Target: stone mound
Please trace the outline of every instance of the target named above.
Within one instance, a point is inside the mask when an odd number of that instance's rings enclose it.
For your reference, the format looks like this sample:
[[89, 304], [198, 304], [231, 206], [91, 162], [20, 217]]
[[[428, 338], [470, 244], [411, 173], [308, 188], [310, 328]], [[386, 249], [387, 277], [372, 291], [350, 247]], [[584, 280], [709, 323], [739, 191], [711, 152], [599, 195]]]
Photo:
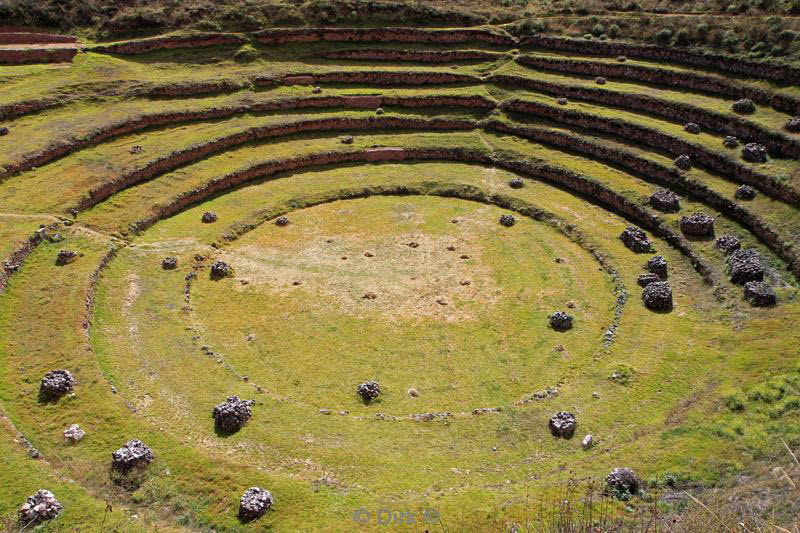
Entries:
[[723, 251], [726, 255], [734, 252], [740, 249], [741, 245], [741, 241], [737, 237], [730, 235], [724, 235], [717, 239], [716, 244], [717, 248]]
[[380, 115], [384, 114], [384, 110], [380, 107], [375, 110], [376, 114]]
[[509, 186], [514, 189], [518, 189], [524, 187], [524, 181], [520, 178], [516, 177], [518, 178], [514, 178], [509, 181]]
[[652, 283], [656, 282], [661, 281], [661, 278], [656, 274], [648, 272], [649, 273], [644, 273], [639, 275], [637, 282], [641, 287], [645, 287]]
[[56, 261], [56, 265], [63, 266], [68, 264], [76, 260], [78, 256], [76, 252], [69, 250], [59, 250]]
[[800, 117], [793, 117], [788, 119], [784, 126], [787, 131], [794, 132], [800, 132]]
[[282, 226], [280, 227], [287, 226], [289, 223], [289, 219], [285, 216], [281, 216], [276, 219], [275, 224], [278, 226]]
[[214, 407], [212, 413], [217, 428], [225, 432], [233, 432], [237, 431], [243, 427], [252, 415], [252, 406], [256, 403], [252, 400], [242, 400], [237, 396], [231, 396], [226, 399], [226, 401], [219, 404]]
[[171, 270], [177, 268], [178, 264], [177, 263], [177, 258], [173, 257], [167, 257], [162, 260], [162, 269], [167, 270]]
[[667, 189], [659, 189], [651, 195], [649, 202], [652, 207], [660, 211], [669, 213], [680, 211], [680, 197], [673, 192]]
[[349, 136], [345, 136], [341, 139], [341, 143], [344, 144], [352, 144], [354, 140], [353, 136], [351, 136], [347, 135]]
[[736, 137], [732, 136], [726, 136], [723, 141], [723, 145], [727, 148], [733, 149], [734, 148], [738, 147], [739, 143], [738, 139]]
[[747, 98], [743, 98], [738, 100], [732, 104], [732, 110], [737, 113], [742, 114], [751, 114], [756, 111], [756, 107], [752, 100]]
[[9, 128], [7, 127], [0, 127], [0, 136], [4, 136], [9, 134]]
[[760, 255], [755, 249], [741, 249], [732, 253], [729, 257], [728, 262], [728, 266], [731, 282], [741, 285], [751, 281], [763, 281], [764, 271]]
[[125, 473], [136, 467], [145, 467], [153, 461], [154, 457], [152, 450], [148, 447], [139, 439], [134, 439], [129, 441], [120, 448], [112, 453], [112, 469]]
[[211, 269], [211, 279], [220, 279], [229, 276], [233, 275], [233, 270], [228, 264], [221, 260], [217, 260], [212, 264]]
[[738, 187], [735, 193], [735, 198], [742, 200], [751, 200], [755, 198], [757, 193], [755, 189], [748, 185], [742, 185]]
[[567, 98], [563, 97], [559, 97], [556, 102], [560, 105], [567, 105], [568, 101]]
[[565, 331], [571, 329], [573, 324], [573, 317], [566, 313], [562, 311], [557, 311], [549, 316], [549, 323], [552, 328], [558, 331]]
[[767, 155], [768, 153], [766, 147], [757, 143], [747, 143], [742, 150], [742, 157], [745, 161], [757, 163], [763, 163], [767, 161]]
[[615, 468], [606, 478], [606, 486], [616, 495], [626, 494], [630, 494], [630, 495], [638, 493], [640, 487], [640, 483], [633, 470], [624, 467], [622, 468]]
[[504, 214], [500, 216], [499, 222], [501, 225], [506, 227], [510, 227], [514, 225], [516, 221], [514, 216], [509, 214]]
[[568, 439], [573, 437], [576, 427], [576, 419], [573, 413], [566, 412], [558, 412], [549, 419], [549, 427], [550, 431], [553, 436]]
[[621, 233], [620, 238], [627, 248], [638, 253], [647, 253], [652, 252], [652, 244], [647, 237], [645, 232], [640, 228], [633, 226], [629, 226]]
[[687, 217], [682, 217], [680, 221], [680, 230], [686, 235], [697, 237], [708, 237], [714, 235], [714, 218], [701, 212], [697, 212]]
[[642, 295], [642, 299], [644, 304], [648, 309], [656, 311], [668, 311], [672, 309], [673, 304], [671, 287], [667, 281], [659, 281], [648, 284], [644, 289]]
[[762, 282], [755, 281], [751, 281], [744, 284], [744, 297], [752, 306], [756, 307], [771, 306], [776, 304], [777, 298], [775, 291], [772, 287]]
[[85, 431], [77, 424], [72, 424], [68, 429], [64, 430], [64, 439], [67, 444], [75, 444], [82, 440], [85, 435]]
[[75, 382], [74, 376], [67, 370], [54, 370], [45, 374], [41, 381], [39, 393], [40, 400], [49, 401], [57, 399], [73, 391]]
[[133, 154], [139, 154], [143, 152], [143, 150], [142, 146], [138, 145], [134, 145], [130, 150], [130, 153]]
[[63, 508], [62, 504], [56, 499], [51, 491], [44, 489], [40, 489], [28, 498], [19, 510], [19, 524], [26, 528], [41, 522], [56, 518], [61, 512]]
[[701, 128], [697, 123], [689, 122], [684, 125], [684, 130], [689, 133], [694, 134], [698, 134], [701, 132]]
[[606, 84], [607, 81], [605, 77], [600, 76], [596, 78], [595, 81], [597, 84], [602, 85]]
[[374, 381], [368, 381], [361, 384], [357, 387], [357, 392], [364, 402], [365, 403], [370, 403], [379, 396], [381, 392], [380, 387], [378, 383]]
[[647, 261], [646, 265], [646, 269], [651, 273], [658, 275], [662, 279], [666, 279], [668, 276], [668, 267], [666, 259], [662, 256], [654, 256]]
[[250, 521], [258, 519], [266, 513], [273, 505], [274, 501], [273, 497], [269, 491], [258, 487], [251, 487], [240, 497], [239, 518], [243, 521]]
[[215, 213], [211, 212], [204, 212], [201, 219], [203, 223], [212, 223], [217, 221], [217, 216]]
[[682, 154], [677, 157], [674, 161], [675, 166], [682, 170], [688, 170], [692, 168], [692, 164], [690, 156], [686, 155], [687, 154]]
[[619, 62], [625, 62], [627, 60], [626, 56], [620, 55], [622, 56], [619, 56], [615, 59]]

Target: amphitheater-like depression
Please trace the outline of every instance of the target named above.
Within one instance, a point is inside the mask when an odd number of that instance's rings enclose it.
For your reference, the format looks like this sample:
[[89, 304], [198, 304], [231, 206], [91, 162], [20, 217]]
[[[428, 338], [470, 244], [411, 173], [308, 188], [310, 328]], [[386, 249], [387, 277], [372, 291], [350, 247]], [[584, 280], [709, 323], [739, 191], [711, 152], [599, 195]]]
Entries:
[[175, 36], [84, 47], [70, 65], [2, 66], [0, 160], [0, 412], [3, 421], [1, 480], [15, 480], [0, 496], [0, 510], [10, 523], [62, 522], [65, 527], [152, 531], [154, 527], [294, 531], [369, 528], [354, 511], [418, 513], [457, 530], [503, 527], [529, 520], [531, 494], [548, 494], [566, 477], [597, 479], [611, 497], [636, 502], [667, 479], [697, 484], [711, 481], [786, 439], [798, 438], [797, 282], [800, 275], [800, 138], [797, 133], [800, 91], [778, 80], [792, 68], [694, 53], [671, 57], [648, 47], [617, 45], [592, 50], [570, 39], [522, 38], [497, 30], [295, 30]]

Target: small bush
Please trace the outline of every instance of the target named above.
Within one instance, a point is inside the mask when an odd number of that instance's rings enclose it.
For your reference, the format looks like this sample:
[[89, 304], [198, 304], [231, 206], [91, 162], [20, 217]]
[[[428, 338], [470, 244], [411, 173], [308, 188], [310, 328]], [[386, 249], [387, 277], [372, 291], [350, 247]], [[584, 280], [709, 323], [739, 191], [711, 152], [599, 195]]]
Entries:
[[249, 62], [258, 59], [260, 56], [260, 52], [250, 44], [245, 44], [238, 49], [234, 55], [233, 59], [238, 62]]
[[657, 44], [662, 45], [667, 45], [671, 42], [673, 34], [673, 30], [669, 28], [665, 28], [660, 30], [654, 34], [654, 39]]
[[620, 32], [620, 28], [617, 24], [612, 24], [608, 29], [607, 35], [611, 38], [616, 38], [619, 36]]

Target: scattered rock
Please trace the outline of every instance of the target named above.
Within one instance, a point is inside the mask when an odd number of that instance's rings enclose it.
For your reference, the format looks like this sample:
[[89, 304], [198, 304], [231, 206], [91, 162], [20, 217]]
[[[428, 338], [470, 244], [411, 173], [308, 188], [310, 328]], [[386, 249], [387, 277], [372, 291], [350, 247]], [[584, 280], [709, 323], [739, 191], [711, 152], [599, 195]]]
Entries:
[[682, 154], [677, 157], [674, 161], [674, 165], [680, 169], [686, 171], [690, 170], [692, 167], [692, 162], [690, 156], [686, 155], [687, 154]]
[[574, 309], [576, 306], [575, 302], [573, 301], [569, 301], [566, 303], [566, 307], [570, 309]]
[[524, 182], [521, 178], [517, 177], [515, 177], [509, 181], [509, 186], [514, 189], [518, 189], [524, 187]]
[[353, 136], [351, 136], [347, 135], [349, 136], [345, 136], [341, 139], [341, 143], [344, 144], [348, 144], [346, 145], [352, 144], [354, 140]]
[[666, 259], [662, 256], [654, 256], [647, 261], [646, 265], [646, 269], [651, 273], [658, 275], [662, 279], [667, 279], [668, 275], [668, 267]]
[[373, 292], [366, 292], [362, 297], [362, 299], [373, 300], [377, 298], [377, 295]]
[[415, 242], [412, 241], [412, 242], [407, 243], [407, 246], [411, 247], [409, 248], [414, 248], [414, 249], [419, 247], [419, 243]]
[[504, 214], [500, 216], [499, 222], [500, 224], [505, 227], [509, 227], [513, 226], [516, 222], [515, 218], [513, 215], [509, 214]]
[[77, 424], [73, 424], [63, 432], [65, 441], [68, 444], [75, 444], [79, 442], [85, 435], [85, 431]]
[[557, 311], [549, 316], [549, 323], [551, 327], [555, 330], [560, 331], [564, 331], [568, 330], [572, 328], [573, 317], [566, 313], [562, 311]]
[[649, 273], [644, 273], [639, 275], [637, 282], [641, 287], [645, 287], [652, 283], [658, 282], [662, 279], [656, 274], [647, 272]]
[[417, 389], [412, 387], [408, 389], [407, 393], [409, 397], [413, 397], [415, 398], [419, 396], [419, 393]]
[[686, 235], [697, 237], [710, 237], [714, 235], [714, 218], [706, 214], [700, 212], [696, 212], [687, 217], [682, 217], [680, 221], [680, 230]]
[[63, 266], [68, 264], [76, 260], [78, 256], [76, 252], [69, 250], [59, 250], [56, 261], [56, 265]]
[[228, 264], [221, 260], [217, 260], [212, 264], [211, 269], [211, 279], [220, 279], [229, 276], [233, 275], [233, 270]]
[[598, 392], [594, 392], [593, 391], [592, 396], [594, 399], [598, 399], [600, 398], [600, 394]]
[[594, 446], [593, 437], [591, 434], [587, 434], [583, 439], [582, 442], [582, 446], [584, 450], [587, 450]]
[[619, 62], [625, 62], [627, 60], [626, 56], [620, 55], [622, 56], [619, 56], [615, 59]]
[[558, 412], [549, 419], [549, 427], [550, 431], [553, 436], [568, 439], [572, 438], [574, 434], [576, 426], [576, 420], [574, 414], [567, 412]]
[[563, 97], [560, 97], [556, 100], [558, 105], [567, 105], [568, 101], [567, 98]]
[[0, 136], [4, 136], [9, 134], [9, 128], [7, 127], [0, 127]]
[[368, 251], [364, 253], [365, 258], [366, 257], [372, 257], [375, 255], [372, 252]]
[[177, 268], [177, 258], [173, 257], [167, 257], [162, 260], [162, 269], [167, 270], [171, 270]]
[[204, 212], [201, 219], [203, 223], [212, 223], [217, 221], [217, 217], [216, 213], [212, 212]]
[[142, 147], [138, 145], [134, 145], [130, 150], [130, 153], [133, 154], [139, 154], [143, 152], [143, 148]]
[[777, 297], [773, 288], [765, 283], [757, 281], [751, 281], [744, 284], [744, 297], [752, 306], [756, 307], [771, 306], [776, 304]]
[[638, 493], [639, 489], [639, 482], [633, 470], [626, 468], [615, 468], [606, 478], [606, 486], [618, 497], [625, 495], [630, 495]]
[[217, 405], [213, 408], [212, 415], [215, 421], [215, 426], [220, 430], [231, 433], [237, 431], [243, 427], [252, 415], [252, 406], [256, 403], [252, 400], [242, 400], [237, 396], [230, 396], [223, 402]]
[[40, 400], [45, 401], [50, 401], [55, 400], [73, 391], [74, 390], [75, 380], [71, 372], [67, 370], [53, 370], [45, 374], [41, 381], [39, 393]]
[[725, 136], [723, 140], [723, 143], [724, 147], [731, 149], [738, 147], [739, 143], [737, 138], [733, 136]]
[[319, 94], [323, 91], [322, 90], [319, 86], [315, 86], [314, 88], [313, 86], [312, 93], [315, 94]]
[[731, 282], [741, 285], [751, 281], [763, 281], [764, 271], [760, 255], [755, 249], [741, 249], [732, 253], [728, 259], [728, 265]]
[[648, 253], [652, 252], [652, 244], [647, 237], [645, 232], [640, 228], [633, 226], [629, 226], [621, 233], [620, 238], [627, 248], [637, 253]]
[[285, 216], [280, 216], [275, 220], [275, 224], [280, 227], [287, 226], [289, 223], [289, 219]]
[[357, 387], [357, 392], [364, 402], [368, 404], [378, 397], [381, 392], [380, 387], [378, 383], [374, 381], [368, 381], [361, 384]]
[[601, 85], [605, 85], [607, 81], [605, 77], [599, 76], [595, 79], [596, 84]]
[[448, 301], [445, 298], [441, 297], [436, 300], [437, 305], [438, 304], [444, 306], [448, 305]]
[[733, 103], [732, 108], [733, 111], [740, 114], [750, 114], [755, 113], [756, 109], [755, 105], [752, 100], [746, 98], [742, 98]]
[[763, 163], [767, 161], [767, 155], [768, 153], [766, 147], [757, 143], [747, 143], [742, 150], [742, 157], [745, 161], [757, 163]]
[[651, 195], [649, 202], [652, 207], [660, 211], [670, 213], [680, 211], [680, 197], [673, 192], [667, 189], [659, 189]]
[[380, 107], [375, 110], [376, 114], [380, 115], [384, 114], [384, 110]]
[[251, 487], [241, 496], [238, 515], [241, 520], [247, 522], [260, 518], [271, 508], [274, 503], [273, 497], [269, 491], [258, 487]]
[[470, 256], [466, 254], [462, 254], [461, 256], [460, 254], [460, 259], [470, 259]]
[[153, 452], [140, 439], [134, 439], [129, 441], [120, 448], [112, 453], [112, 468], [121, 472], [126, 473], [135, 467], [139, 467], [143, 468], [150, 464], [154, 458]]
[[737, 237], [730, 235], [724, 235], [717, 239], [716, 244], [717, 248], [723, 251], [726, 255], [734, 252], [740, 249], [741, 245], [741, 241]]
[[689, 133], [694, 134], [698, 134], [702, 131], [700, 127], [697, 123], [689, 122], [684, 125], [684, 130]]
[[469, 280], [462, 280], [459, 282], [461, 286], [467, 286], [471, 285], [471, 281]]
[[319, 412], [320, 414], [329, 415], [333, 412], [332, 411], [331, 409], [323, 408], [324, 409], [319, 409]]
[[800, 117], [793, 117], [788, 119], [784, 126], [787, 131], [794, 132], [800, 132]]
[[756, 190], [752, 187], [748, 185], [742, 185], [738, 187], [735, 193], [735, 198], [741, 200], [753, 200], [756, 196]]
[[51, 491], [44, 489], [40, 489], [28, 498], [19, 510], [19, 522], [25, 528], [31, 527], [39, 523], [56, 518], [59, 515], [63, 508], [62, 504], [57, 500]]
[[656, 311], [669, 311], [673, 308], [672, 292], [670, 284], [666, 281], [659, 281], [651, 283], [644, 287], [642, 298], [644, 304], [648, 309]]

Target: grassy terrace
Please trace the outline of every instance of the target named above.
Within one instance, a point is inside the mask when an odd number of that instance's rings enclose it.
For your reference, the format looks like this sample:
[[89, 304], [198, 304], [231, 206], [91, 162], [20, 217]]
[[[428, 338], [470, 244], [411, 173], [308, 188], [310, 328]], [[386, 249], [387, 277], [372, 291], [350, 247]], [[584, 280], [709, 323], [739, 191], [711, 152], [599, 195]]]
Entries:
[[[484, 530], [491, 524], [531, 523], [532, 500], [548, 497], [567, 476], [603, 478], [613, 467], [631, 466], [646, 483], [646, 493], [611, 510], [643, 506], [666, 476], [678, 480], [675, 490], [715, 483], [777, 450], [781, 440], [800, 447], [799, 284], [780, 259], [742, 225], [692, 198], [682, 197], [680, 213], [653, 212], [645, 201], [659, 186], [654, 179], [571, 150], [489, 130], [486, 120], [565, 133], [672, 168], [674, 156], [638, 142], [500, 109], [383, 106], [382, 118], [474, 120], [469, 130], [377, 129], [309, 131], [238, 143], [160, 171], [120, 190], [56, 228], [65, 241], [37, 245], [0, 295], [0, 494], [0, 529], [11, 529], [22, 501], [40, 487], [51, 489], [65, 511], [42, 531], [96, 530], [104, 519], [105, 500], [114, 505], [102, 527], [124, 531], [351, 531], [354, 509], [439, 510], [447, 530]], [[305, 86], [253, 86], [253, 77], [340, 71], [416, 71], [475, 75], [500, 74], [595, 88], [594, 79], [528, 69], [512, 61], [511, 51], [475, 43], [442, 46], [398, 43], [313, 43], [255, 47], [260, 57], [248, 63], [234, 61], [237, 46], [174, 50], [126, 57], [84, 52], [69, 66], [1, 67], [0, 105], [53, 96], [54, 107], [2, 122], [11, 132], [0, 139], [0, 165], [144, 114], [209, 110], [316, 96], [477, 96], [501, 103], [515, 98], [559, 108], [554, 95], [483, 83], [388, 87], [365, 84], [322, 84], [322, 95]], [[370, 108], [303, 108], [170, 123], [121, 134], [64, 155], [0, 182], [0, 260], [9, 257], [40, 224], [56, 223], [93, 190], [176, 152], [254, 128], [321, 119], [371, 119], [379, 116]], [[392, 161], [314, 166], [257, 178], [215, 193], [136, 234], [130, 228], [176, 198], [226, 175], [270, 161], [378, 148], [460, 148], [506, 160], [546, 163], [607, 187], [602, 197], [590, 197], [526, 176], [522, 189], [508, 186], [517, 175], [501, 168], [450, 161]], [[632, 253], [618, 237], [630, 222], [608, 205], [620, 198], [659, 217], [678, 236], [680, 218], [699, 210], [715, 217], [715, 235], [733, 234], [762, 255], [778, 305], [753, 308], [727, 277], [725, 256], [712, 239], [688, 241], [692, 252], [712, 269], [714, 284], [706, 284], [684, 254], [648, 231], [655, 254]], [[351, 48], [490, 51], [497, 60], [435, 64], [326, 60], [310, 54]], [[718, 133], [686, 134], [683, 122], [571, 99], [566, 108], [654, 129], [749, 164], [725, 148]], [[777, 231], [781, 241], [800, 245], [800, 211], [761, 192], [741, 205]], [[728, 98], [610, 78], [604, 90], [648, 95], [732, 115]], [[674, 303], [671, 313], [650, 312], [642, 303], [638, 277], [653, 254], [666, 257]], [[122, 476], [109, 470], [110, 452], [135, 437], [152, 447], [157, 459], [143, 472]], [[212, 406], [235, 394], [256, 401], [246, 427], [232, 435], [214, 431]], [[56, 367], [70, 369], [77, 379], [75, 393], [49, 404], [36, 401], [41, 376]], [[276, 498], [271, 512], [248, 525], [237, 518], [239, 496], [252, 485], [267, 488]], [[211, 80], [232, 82], [223, 93], [144, 98], [144, 90]], [[713, 168], [692, 168], [685, 176], [732, 200], [739, 183]], [[800, 189], [798, 160], [773, 158], [752, 168]], [[575, 412], [579, 427], [573, 440], [554, 439], [547, 430], [547, 418], [559, 410]], [[746, 119], [771, 131], [781, 131], [788, 115], [763, 106]], [[367, 405], [353, 392], [367, 378], [381, 382], [380, 400]], [[548, 316], [559, 308], [574, 316], [574, 329], [559, 333], [548, 326]], [[63, 444], [62, 431], [79, 422], [88, 436], [74, 447]], [[212, 281], [208, 266], [221, 259], [233, 268], [233, 276]], [[78, 251], [79, 259], [63, 267], [54, 263], [59, 249]], [[17, 431], [42, 453], [42, 460], [28, 458]], [[792, 95], [798, 90], [731, 78]], [[498, 226], [500, 215], [514, 212], [516, 225]], [[178, 269], [162, 270], [164, 257], [177, 257]], [[537, 400], [532, 394], [557, 387], [558, 395]], [[206, 210], [219, 217], [212, 225], [200, 222]], [[585, 434], [593, 434], [597, 446], [582, 449]], [[273, 223], [284, 212], [288, 226]]]

